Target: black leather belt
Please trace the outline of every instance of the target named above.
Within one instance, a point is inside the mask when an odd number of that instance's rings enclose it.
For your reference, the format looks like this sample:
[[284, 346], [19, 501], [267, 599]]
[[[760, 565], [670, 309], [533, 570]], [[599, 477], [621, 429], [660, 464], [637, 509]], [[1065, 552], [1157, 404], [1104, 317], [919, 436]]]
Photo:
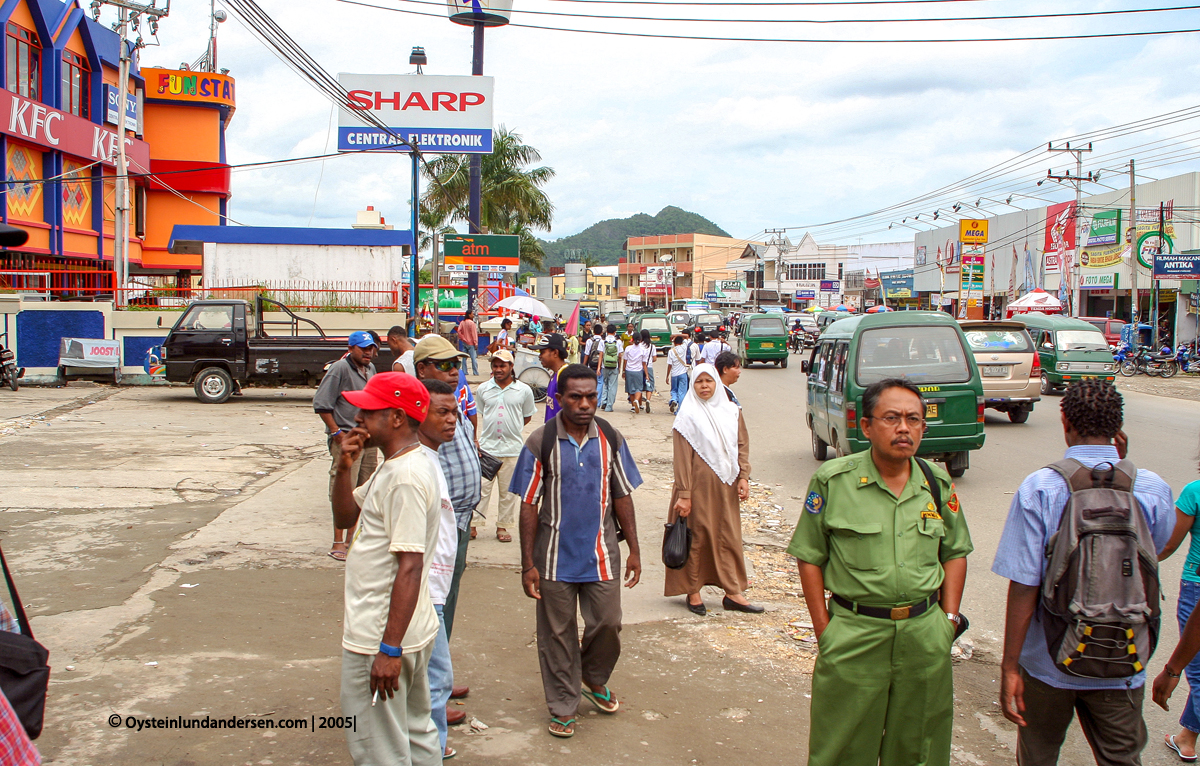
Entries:
[[925, 599], [908, 605], [890, 608], [869, 606], [855, 603], [836, 594], [832, 594], [831, 600], [844, 608], [861, 615], [884, 619], [899, 620], [917, 617], [938, 603], [940, 596], [938, 592], [934, 592]]

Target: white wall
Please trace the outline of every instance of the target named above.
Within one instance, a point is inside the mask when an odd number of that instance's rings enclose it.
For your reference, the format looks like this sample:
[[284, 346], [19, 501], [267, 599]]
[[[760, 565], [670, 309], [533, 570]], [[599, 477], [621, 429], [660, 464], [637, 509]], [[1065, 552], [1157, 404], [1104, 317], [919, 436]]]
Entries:
[[386, 283], [407, 281], [407, 260], [401, 247], [237, 244], [204, 243], [203, 276], [206, 284], [255, 284], [285, 281], [304, 281], [322, 283], [356, 283], [371, 282]]

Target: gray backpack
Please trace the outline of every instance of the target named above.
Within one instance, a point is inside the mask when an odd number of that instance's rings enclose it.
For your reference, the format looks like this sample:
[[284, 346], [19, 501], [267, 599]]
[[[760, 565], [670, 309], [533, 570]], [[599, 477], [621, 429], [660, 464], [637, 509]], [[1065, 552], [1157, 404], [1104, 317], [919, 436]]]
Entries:
[[1042, 620], [1049, 652], [1058, 669], [1070, 675], [1088, 678], [1126, 678], [1142, 672], [1156, 648], [1160, 630], [1160, 593], [1156, 549], [1146, 518], [1132, 492], [1136, 471], [1131, 461], [1103, 462], [1090, 469], [1070, 458], [1048, 465], [1066, 480], [1070, 493], [1059, 527], [1046, 546], [1048, 564], [1041, 591]]

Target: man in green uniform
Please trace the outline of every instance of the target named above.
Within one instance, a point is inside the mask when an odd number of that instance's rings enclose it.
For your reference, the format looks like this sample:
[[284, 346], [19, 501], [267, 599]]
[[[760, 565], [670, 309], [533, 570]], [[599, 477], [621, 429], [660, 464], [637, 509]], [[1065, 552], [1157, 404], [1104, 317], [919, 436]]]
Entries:
[[[865, 389], [860, 427], [872, 445], [870, 451], [831, 460], [813, 475], [803, 511], [788, 550], [798, 561], [804, 597], [818, 638], [819, 654], [813, 676], [809, 752], [809, 766], [914, 766], [949, 764], [953, 698], [950, 650], [959, 620], [958, 611], [972, 545], [953, 485], [944, 470], [914, 459], [924, 428], [925, 406], [918, 388], [905, 379], [885, 379]], [[827, 605], [824, 595], [826, 588], [834, 594]]]

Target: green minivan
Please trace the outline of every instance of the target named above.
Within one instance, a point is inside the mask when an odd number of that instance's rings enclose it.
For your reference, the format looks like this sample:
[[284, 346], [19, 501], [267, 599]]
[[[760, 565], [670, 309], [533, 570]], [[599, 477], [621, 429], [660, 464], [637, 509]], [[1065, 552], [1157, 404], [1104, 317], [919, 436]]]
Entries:
[[651, 342], [660, 351], [670, 348], [672, 342], [673, 330], [667, 316], [662, 313], [645, 313], [636, 316], [635, 325], [636, 331], [648, 330], [651, 336]]
[[755, 362], [772, 363], [786, 369], [788, 361], [788, 331], [782, 314], [776, 313], [744, 314], [735, 330], [735, 350], [743, 368]]
[[904, 377], [916, 384], [925, 399], [927, 428], [919, 446], [918, 455], [944, 464], [952, 477], [962, 476], [969, 465], [969, 452], [983, 447], [985, 400], [979, 371], [962, 330], [952, 316], [943, 312], [907, 311], [849, 317], [830, 324], [821, 335], [810, 359], [801, 363], [807, 377], [806, 419], [812, 435], [814, 457], [825, 460], [832, 445], [839, 456], [869, 449], [870, 443], [859, 430], [863, 392], [869, 385], [885, 378]]
[[1091, 323], [1080, 319], [1034, 312], [1013, 316], [1025, 323], [1037, 349], [1041, 368], [1041, 395], [1046, 396], [1063, 389], [1075, 379], [1100, 377], [1113, 382], [1118, 368], [1104, 333]]

